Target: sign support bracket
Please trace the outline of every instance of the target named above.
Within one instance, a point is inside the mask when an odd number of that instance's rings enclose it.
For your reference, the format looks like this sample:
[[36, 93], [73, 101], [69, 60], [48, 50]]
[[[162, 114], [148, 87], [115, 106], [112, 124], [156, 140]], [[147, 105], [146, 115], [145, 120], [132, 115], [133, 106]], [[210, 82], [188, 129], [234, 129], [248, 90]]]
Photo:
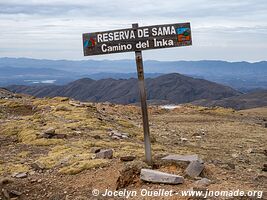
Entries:
[[[146, 97], [146, 93], [144, 79], [143, 61], [142, 56], [142, 51], [135, 51], [135, 55], [136, 63], [137, 68], [138, 82], [140, 93], [141, 105], [142, 113], [143, 125], [144, 137], [145, 153], [146, 161], [148, 165], [152, 165], [151, 143], [150, 136], [149, 125], [148, 114]], [[137, 22], [136, 24], [132, 24], [132, 28], [135, 29], [139, 28]]]

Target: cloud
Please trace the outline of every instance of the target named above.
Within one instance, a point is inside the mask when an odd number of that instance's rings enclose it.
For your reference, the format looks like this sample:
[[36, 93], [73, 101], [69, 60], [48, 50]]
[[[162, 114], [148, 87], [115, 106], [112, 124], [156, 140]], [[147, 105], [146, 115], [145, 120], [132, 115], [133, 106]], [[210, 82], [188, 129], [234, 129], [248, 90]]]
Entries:
[[[246, 60], [266, 60], [266, 48], [263, 44], [267, 44], [267, 16], [266, 12], [267, 8], [267, 0], [219, 0], [215, 1], [211, 0], [189, 0], [185, 1], [169, 0], [138, 0], [74, 0], [29, 0], [25, 1], [17, 0], [0, 0], [0, 56], [15, 56], [19, 57], [24, 56], [48, 58], [56, 58], [83, 59], [81, 44], [81, 34], [85, 32], [90, 32], [132, 27], [132, 23], [138, 22], [140, 26], [158, 24], [190, 21], [192, 26], [193, 36], [193, 46], [189, 48], [157, 51], [149, 51], [146, 55], [151, 58], [156, 54], [155, 58], [162, 59], [179, 59], [183, 56], [187, 58], [198, 59], [201, 55], [203, 59], [209, 59], [213, 58], [220, 59], [245, 59], [237, 50], [247, 56]], [[133, 54], [118, 54], [101, 58], [118, 58], [131, 57]], [[244, 53], [245, 48], [253, 47], [253, 52], [248, 53]], [[221, 48], [230, 48], [224, 53], [221, 52]], [[204, 49], [206, 54], [202, 54]], [[165, 51], [170, 53], [160, 53]], [[189, 52], [189, 56], [184, 54]]]

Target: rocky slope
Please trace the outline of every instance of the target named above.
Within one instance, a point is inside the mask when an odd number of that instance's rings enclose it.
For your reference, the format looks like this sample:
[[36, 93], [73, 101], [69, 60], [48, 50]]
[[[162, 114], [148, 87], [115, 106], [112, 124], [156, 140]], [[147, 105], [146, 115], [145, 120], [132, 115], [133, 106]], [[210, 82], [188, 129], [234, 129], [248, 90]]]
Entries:
[[[180, 106], [171, 110], [155, 106], [149, 106], [149, 113], [154, 164], [152, 168], [159, 171], [184, 176], [184, 182], [178, 185], [158, 184], [146, 183], [140, 180], [140, 172], [142, 168], [151, 168], [144, 163], [143, 139], [140, 107], [126, 106], [107, 103], [84, 103], [61, 97], [39, 99], [27, 96], [19, 98], [6, 98], [0, 100], [0, 199], [16, 198], [22, 200], [53, 199], [70, 199], [74, 200], [87, 199], [96, 199], [92, 194], [93, 189], [98, 189], [101, 194], [107, 189], [114, 191], [121, 188], [140, 191], [141, 189], [154, 190], [164, 189], [178, 192], [192, 188], [201, 188], [205, 190], [244, 190], [267, 191], [267, 180], [265, 167], [267, 139], [266, 132], [266, 108], [242, 111], [235, 111], [231, 109], [215, 108], [208, 108], [196, 106]], [[204, 161], [204, 169], [199, 177], [193, 178], [186, 176], [184, 164], [173, 162], [168, 163], [162, 162], [161, 158], [169, 154], [190, 155], [196, 155]], [[199, 186], [197, 180], [204, 178], [209, 180]], [[188, 197], [178, 196], [169, 199], [193, 199]], [[112, 150], [112, 154], [108, 153], [102, 154], [105, 149]], [[159, 199], [159, 197], [149, 197], [146, 199]], [[139, 195], [131, 199], [140, 199]], [[103, 196], [97, 199], [106, 199]], [[226, 199], [219, 197], [215, 199]]]

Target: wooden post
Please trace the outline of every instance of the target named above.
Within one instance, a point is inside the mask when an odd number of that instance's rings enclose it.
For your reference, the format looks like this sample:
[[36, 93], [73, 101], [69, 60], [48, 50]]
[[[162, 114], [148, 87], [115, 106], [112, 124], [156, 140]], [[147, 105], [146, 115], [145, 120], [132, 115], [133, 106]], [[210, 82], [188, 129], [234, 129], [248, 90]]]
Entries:
[[[149, 125], [148, 114], [146, 98], [146, 93], [144, 79], [144, 72], [143, 67], [142, 52], [140, 51], [135, 51], [136, 62], [138, 78], [138, 82], [139, 86], [141, 103], [142, 114], [143, 122], [144, 138], [145, 152], [146, 160], [147, 164], [152, 165], [151, 143], [150, 138]], [[136, 29], [138, 28], [138, 24], [132, 24], [132, 28]]]

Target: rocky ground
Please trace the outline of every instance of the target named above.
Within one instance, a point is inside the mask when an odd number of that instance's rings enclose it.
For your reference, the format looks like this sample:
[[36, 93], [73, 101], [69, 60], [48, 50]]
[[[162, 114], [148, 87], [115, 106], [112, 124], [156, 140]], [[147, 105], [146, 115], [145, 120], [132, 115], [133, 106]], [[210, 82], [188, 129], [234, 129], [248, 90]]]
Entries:
[[[0, 99], [0, 199], [45, 200], [115, 199], [115, 197], [106, 198], [102, 196], [94, 197], [91, 192], [97, 188], [102, 194], [107, 189], [113, 191], [126, 189], [130, 191], [145, 189], [154, 191], [159, 189], [172, 190], [172, 192], [179, 192], [185, 190], [252, 190], [265, 192], [262, 199], [266, 198], [267, 184], [266, 164], [267, 160], [267, 107], [255, 109], [239, 111], [221, 108], [209, 108], [187, 105], [183, 105], [173, 109], [167, 109], [156, 106], [149, 107], [150, 125], [154, 163], [152, 167], [146, 165], [144, 158], [142, 123], [140, 108], [136, 106], [125, 106], [106, 103], [99, 104], [89, 103], [83, 103], [66, 98], [45, 98], [41, 99], [24, 96], [11, 96]], [[184, 182], [176, 185], [162, 184], [141, 181], [140, 173], [143, 168], [150, 169], [184, 177]], [[169, 155], [197, 155], [204, 163], [199, 175], [192, 177], [186, 172], [189, 162], [164, 160], [160, 159]], [[171, 197], [146, 197], [136, 196], [131, 199], [195, 199], [191, 197], [181, 197], [176, 195]], [[256, 199], [247, 197], [234, 197], [233, 199]], [[215, 199], [231, 199], [219, 197]]]

